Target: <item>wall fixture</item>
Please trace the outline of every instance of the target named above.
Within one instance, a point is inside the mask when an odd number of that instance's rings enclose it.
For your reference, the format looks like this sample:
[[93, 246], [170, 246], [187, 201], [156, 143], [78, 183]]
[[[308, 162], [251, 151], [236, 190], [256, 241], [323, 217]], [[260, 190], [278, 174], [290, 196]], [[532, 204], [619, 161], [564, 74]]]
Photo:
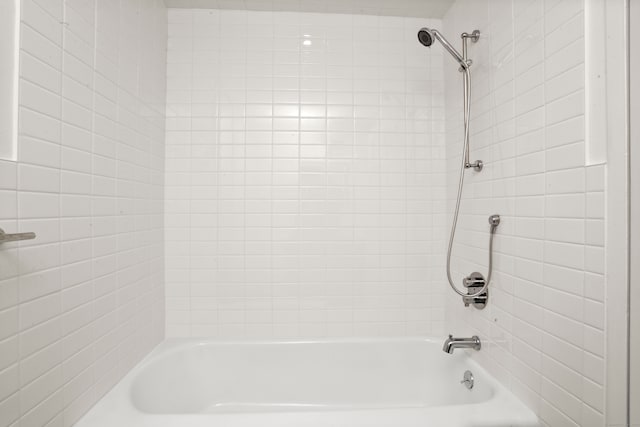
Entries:
[[36, 238], [36, 234], [33, 232], [15, 233], [11, 234], [5, 233], [3, 229], [0, 228], [0, 244], [5, 243], [26, 240], [31, 240]]
[[427, 47], [431, 46], [435, 40], [438, 40], [460, 65], [459, 71], [463, 73], [463, 82], [464, 138], [462, 164], [460, 170], [457, 198], [452, 224], [447, 254], [447, 279], [452, 289], [461, 296], [466, 307], [472, 305], [478, 309], [483, 309], [488, 301], [488, 288], [491, 280], [493, 256], [493, 239], [496, 229], [500, 223], [500, 216], [496, 214], [489, 216], [490, 231], [488, 273], [486, 280], [482, 274], [475, 272], [464, 278], [463, 283], [467, 292], [459, 290], [453, 282], [451, 275], [451, 255], [457, 224], [464, 181], [465, 170], [471, 168], [478, 172], [482, 171], [484, 165], [481, 160], [477, 160], [472, 163], [469, 159], [469, 132], [470, 110], [470, 68], [473, 62], [467, 57], [468, 39], [475, 43], [480, 39], [480, 30], [475, 30], [470, 34], [465, 32], [461, 34], [462, 44], [462, 55], [457, 51], [438, 30], [423, 27], [418, 33], [418, 39], [420, 43]]

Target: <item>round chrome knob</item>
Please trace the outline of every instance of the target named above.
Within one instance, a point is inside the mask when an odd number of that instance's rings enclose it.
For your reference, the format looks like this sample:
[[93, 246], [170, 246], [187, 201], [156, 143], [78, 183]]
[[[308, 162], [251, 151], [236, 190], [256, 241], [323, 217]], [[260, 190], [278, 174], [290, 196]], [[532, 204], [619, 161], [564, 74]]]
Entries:
[[488, 221], [491, 226], [496, 227], [499, 225], [501, 220], [500, 215], [496, 214], [489, 216]]
[[464, 384], [464, 386], [469, 390], [473, 388], [474, 386], [474, 377], [471, 371], [466, 370], [463, 376], [463, 380], [459, 383]]

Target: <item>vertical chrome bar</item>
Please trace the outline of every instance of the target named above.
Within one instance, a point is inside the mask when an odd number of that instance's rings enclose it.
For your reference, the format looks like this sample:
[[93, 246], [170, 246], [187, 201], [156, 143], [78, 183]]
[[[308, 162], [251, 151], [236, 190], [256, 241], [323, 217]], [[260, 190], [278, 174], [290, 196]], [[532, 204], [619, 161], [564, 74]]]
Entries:
[[463, 60], [466, 64], [468, 58], [467, 55], [467, 33], [462, 33], [461, 38], [463, 43], [462, 44], [462, 54]]
[[[470, 90], [469, 81], [469, 70], [468, 68], [465, 70], [461, 70], [466, 73], [463, 79], [463, 90], [464, 102], [463, 104], [464, 114], [465, 132], [467, 133], [465, 136], [466, 140], [464, 157], [465, 169], [470, 163], [470, 152], [468, 140], [469, 136], [468, 133], [470, 109], [470, 102], [469, 95]], [[461, 37], [462, 41], [462, 55], [464, 63], [467, 63], [468, 59], [467, 46], [467, 33], [462, 33]]]

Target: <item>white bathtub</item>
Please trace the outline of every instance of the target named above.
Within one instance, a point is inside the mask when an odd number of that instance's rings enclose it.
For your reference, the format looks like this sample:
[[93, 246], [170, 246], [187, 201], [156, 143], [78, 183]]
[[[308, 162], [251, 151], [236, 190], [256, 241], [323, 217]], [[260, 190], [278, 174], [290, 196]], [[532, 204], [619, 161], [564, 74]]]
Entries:
[[[282, 342], [238, 342], [230, 343], [168, 340], [159, 346], [103, 398], [76, 426], [83, 427], [223, 427], [329, 427], [369, 427], [512, 426], [529, 427], [538, 425], [534, 414], [459, 349], [453, 356], [442, 352], [440, 340], [415, 339]], [[473, 389], [469, 390], [461, 382], [465, 370], [471, 370], [476, 380]]]

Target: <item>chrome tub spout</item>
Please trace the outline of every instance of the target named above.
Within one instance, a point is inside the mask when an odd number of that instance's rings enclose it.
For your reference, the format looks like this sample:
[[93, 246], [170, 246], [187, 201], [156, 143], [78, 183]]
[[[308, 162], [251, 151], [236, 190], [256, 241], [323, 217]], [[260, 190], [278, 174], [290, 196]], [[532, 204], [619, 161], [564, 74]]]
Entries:
[[475, 335], [469, 338], [455, 338], [451, 335], [445, 340], [443, 347], [443, 351], [449, 354], [452, 354], [456, 348], [472, 348], [477, 351], [481, 349], [481, 342], [478, 336]]

